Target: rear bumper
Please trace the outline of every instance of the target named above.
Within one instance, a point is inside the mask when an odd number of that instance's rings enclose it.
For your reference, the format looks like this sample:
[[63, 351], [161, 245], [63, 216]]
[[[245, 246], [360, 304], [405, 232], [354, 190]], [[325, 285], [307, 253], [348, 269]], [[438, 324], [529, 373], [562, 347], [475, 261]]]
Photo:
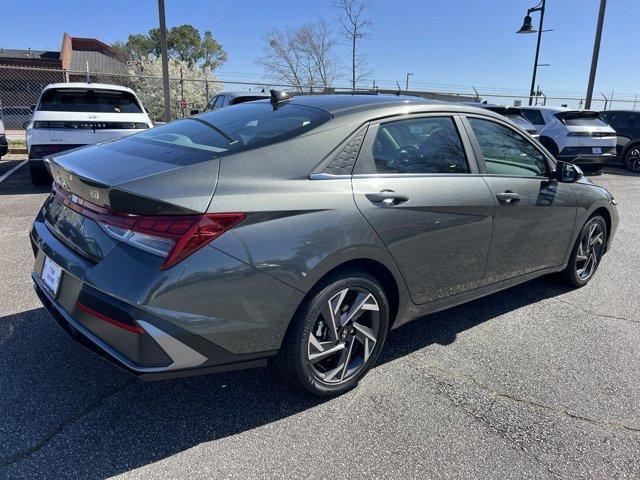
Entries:
[[[194, 263], [207, 269], [200, 272], [198, 285], [179, 267], [161, 272], [147, 258], [150, 254], [125, 246], [117, 247], [98, 263], [94, 263], [71, 250], [48, 229], [40, 214], [34, 223], [30, 236], [35, 259], [32, 277], [35, 289], [43, 305], [63, 330], [82, 345], [128, 372], [148, 380], [188, 376], [263, 366], [276, 353], [298, 297], [286, 296], [293, 290], [256, 269], [233, 259], [211, 247], [205, 247], [191, 257]], [[46, 288], [41, 277], [45, 257], [50, 258], [63, 269], [59, 291], [56, 296]], [[247, 286], [254, 294], [247, 298]]]
[[[196, 337], [142, 311], [138, 311], [136, 317], [140, 323], [155, 334], [146, 339], [156, 342], [158, 338], [169, 351], [163, 350], [164, 357], [168, 358], [164, 365], [148, 366], [141, 365], [115, 348], [93, 331], [85, 324], [68, 313], [46, 288], [37, 273], [33, 271], [32, 276], [35, 290], [44, 307], [56, 322], [70, 337], [89, 350], [129, 373], [145, 380], [156, 380], [174, 378], [266, 366], [268, 356], [272, 356], [276, 352], [262, 352], [256, 355], [236, 355]], [[190, 359], [196, 360], [197, 365], [186, 365]], [[156, 353], [156, 359], [160, 361], [166, 360]], [[122, 333], [119, 335], [138, 335], [133, 333]], [[152, 353], [144, 356], [153, 357]], [[160, 346], [156, 345], [157, 348], [164, 349]]]
[[593, 146], [587, 147], [564, 147], [558, 156], [558, 160], [569, 163], [574, 163], [578, 165], [604, 165], [615, 162], [616, 155], [616, 151], [615, 147], [598, 147], [602, 149], [602, 153], [596, 154], [593, 153]]

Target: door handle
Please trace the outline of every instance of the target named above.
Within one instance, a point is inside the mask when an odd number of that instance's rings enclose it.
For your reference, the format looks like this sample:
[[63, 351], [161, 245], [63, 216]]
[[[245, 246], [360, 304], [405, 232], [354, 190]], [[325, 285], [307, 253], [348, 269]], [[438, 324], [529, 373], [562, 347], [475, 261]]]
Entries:
[[496, 197], [500, 203], [507, 204], [511, 205], [516, 203], [521, 199], [520, 195], [512, 191], [509, 190], [505, 192], [497, 194]]
[[366, 198], [370, 201], [375, 204], [381, 204], [385, 206], [394, 206], [406, 202], [410, 198], [404, 195], [398, 194], [391, 190], [384, 190], [377, 193], [369, 193], [365, 194]]

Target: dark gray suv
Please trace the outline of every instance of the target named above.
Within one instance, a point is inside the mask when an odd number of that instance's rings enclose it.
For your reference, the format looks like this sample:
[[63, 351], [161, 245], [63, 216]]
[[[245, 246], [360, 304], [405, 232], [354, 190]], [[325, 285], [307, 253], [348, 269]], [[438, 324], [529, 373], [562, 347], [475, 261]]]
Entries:
[[41, 301], [56, 320], [74, 339], [130, 372], [151, 380], [265, 365], [270, 359], [293, 383], [317, 395], [338, 394], [356, 385], [374, 364], [384, 344], [387, 331], [421, 315], [459, 304], [552, 272], [559, 272], [574, 286], [583, 286], [592, 278], [615, 233], [619, 218], [612, 195], [583, 176], [576, 166], [556, 162], [538, 142], [500, 115], [478, 108], [393, 96], [340, 95], [291, 97], [275, 91], [270, 99], [209, 112], [116, 140], [52, 157], [48, 161], [55, 187], [34, 222], [31, 238], [36, 263], [32, 277]]

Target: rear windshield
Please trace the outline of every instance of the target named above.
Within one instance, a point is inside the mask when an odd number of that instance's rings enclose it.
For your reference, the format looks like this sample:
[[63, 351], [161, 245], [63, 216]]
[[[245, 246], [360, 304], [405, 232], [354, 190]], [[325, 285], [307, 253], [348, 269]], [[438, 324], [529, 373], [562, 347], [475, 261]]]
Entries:
[[560, 119], [566, 126], [595, 126], [597, 127], [608, 126], [599, 116], [599, 114], [595, 112], [562, 112], [556, 114], [556, 117]]
[[126, 91], [91, 89], [73, 89], [66, 88], [62, 89], [50, 89], [45, 91], [42, 96], [38, 109], [42, 111], [85, 112], [112, 113], [142, 113], [142, 110], [134, 95]]
[[305, 133], [329, 120], [332, 116], [323, 110], [297, 105], [285, 104], [274, 110], [269, 102], [260, 102], [256, 103], [244, 103], [228, 108], [219, 109], [196, 116], [177, 121], [139, 133], [128, 138], [134, 141], [152, 142], [157, 145], [170, 145], [180, 148], [209, 151], [219, 155], [226, 155], [249, 149], [276, 143]]
[[267, 97], [261, 96], [240, 96], [235, 98], [230, 101], [230, 104], [233, 105], [246, 102], [264, 99]]
[[535, 125], [544, 125], [545, 123], [543, 116], [541, 112], [537, 110], [521, 109], [522, 113], [525, 118]]
[[509, 116], [513, 115], [516, 116], [521, 116], [522, 114], [521, 110], [520, 109], [515, 107], [497, 106], [492, 106], [490, 107], [486, 107], [486, 109], [505, 116]]

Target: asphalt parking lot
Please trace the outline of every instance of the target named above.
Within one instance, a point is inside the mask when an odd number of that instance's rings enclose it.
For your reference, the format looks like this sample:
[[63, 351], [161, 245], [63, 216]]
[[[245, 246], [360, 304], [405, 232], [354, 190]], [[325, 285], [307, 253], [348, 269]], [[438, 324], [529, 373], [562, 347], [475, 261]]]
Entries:
[[[337, 399], [319, 400], [294, 391], [270, 368], [152, 383], [138, 381], [73, 343], [47, 316], [31, 287], [32, 254], [28, 239], [29, 225], [48, 192], [31, 187], [25, 165], [0, 182], [0, 478], [240, 478], [475, 478], [640, 478], [640, 207], [640, 178], [618, 169], [593, 178], [613, 192], [619, 203], [621, 221], [616, 240], [593, 281], [581, 290], [570, 290], [548, 279], [537, 280], [451, 310], [421, 319], [391, 333], [380, 362], [355, 390]], [[0, 178], [21, 160], [0, 161]]]

